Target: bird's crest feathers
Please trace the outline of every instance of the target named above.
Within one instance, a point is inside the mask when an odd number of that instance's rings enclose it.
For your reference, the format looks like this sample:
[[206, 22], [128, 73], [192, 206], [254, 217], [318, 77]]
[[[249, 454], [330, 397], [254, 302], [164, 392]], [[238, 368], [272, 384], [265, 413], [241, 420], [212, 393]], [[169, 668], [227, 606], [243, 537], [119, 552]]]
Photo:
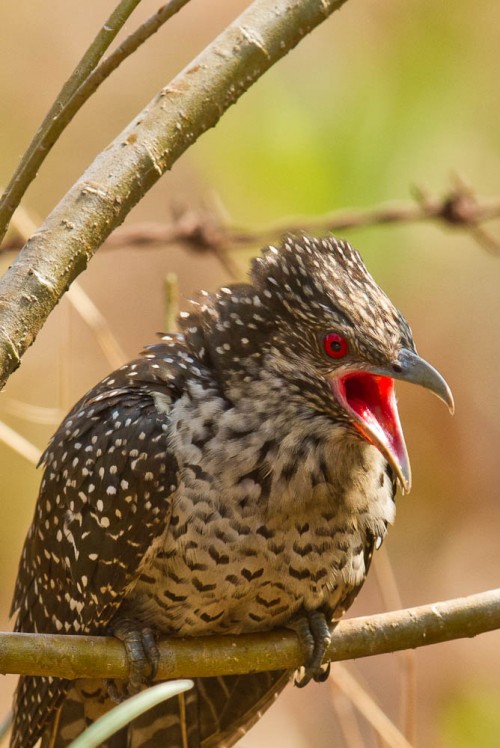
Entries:
[[316, 238], [303, 235], [285, 237], [280, 247], [272, 246], [265, 249], [261, 257], [254, 260], [251, 277], [258, 290], [270, 303], [284, 308], [288, 314], [310, 321], [323, 318], [345, 322], [352, 327], [364, 328], [377, 337], [399, 339], [402, 334], [410, 338], [410, 331], [402, 316], [371, 276], [358, 252], [346, 241], [334, 237]]

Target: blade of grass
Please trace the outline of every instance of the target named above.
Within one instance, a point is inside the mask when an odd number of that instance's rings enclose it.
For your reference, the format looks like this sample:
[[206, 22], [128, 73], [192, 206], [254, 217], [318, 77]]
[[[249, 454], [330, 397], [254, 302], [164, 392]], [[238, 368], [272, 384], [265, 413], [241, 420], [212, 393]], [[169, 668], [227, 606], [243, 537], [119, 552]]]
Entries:
[[71, 744], [69, 748], [98, 748], [101, 744], [136, 718], [158, 704], [182, 693], [192, 688], [195, 684], [190, 680], [178, 680], [159, 684], [139, 693], [123, 702], [99, 719]]

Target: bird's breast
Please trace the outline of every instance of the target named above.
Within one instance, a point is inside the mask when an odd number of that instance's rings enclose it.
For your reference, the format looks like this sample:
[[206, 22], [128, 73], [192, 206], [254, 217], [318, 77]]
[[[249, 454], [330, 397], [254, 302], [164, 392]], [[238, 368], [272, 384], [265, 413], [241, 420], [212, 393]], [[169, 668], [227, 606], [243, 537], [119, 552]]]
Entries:
[[248, 521], [236, 516], [214, 516], [207, 522], [206, 513], [193, 512], [188, 523], [183, 522], [186, 498], [179, 502], [179, 512], [173, 515], [174, 523], [161, 549], [148, 570], [144, 572], [134, 592], [134, 596], [141, 599], [141, 607], [154, 625], [167, 633], [186, 635], [220, 632], [247, 632], [271, 628], [284, 624], [301, 608], [312, 610], [325, 606], [332, 610], [351, 589], [361, 584], [365, 574], [363, 537], [356, 526], [339, 518], [321, 517], [319, 522], [309, 522], [306, 517], [296, 517], [294, 521], [281, 526], [274, 523]]
[[392, 486], [380, 453], [370, 445], [351, 440], [325, 420], [295, 427], [289, 417], [281, 431], [250, 411], [245, 419], [230, 410], [221, 411], [216, 420], [212, 409], [180, 421], [174, 438], [181, 479], [174, 499], [169, 528], [133, 591], [134, 613], [166, 633], [186, 635], [221, 632], [249, 632], [284, 625], [298, 610], [335, 609], [350, 592], [362, 584], [366, 571], [366, 554], [377, 536], [383, 537], [387, 523], [393, 519]]
[[209, 490], [202, 497], [183, 486], [177, 495], [168, 532], [149, 568], [145, 570], [134, 592], [136, 613], [140, 607], [142, 617], [167, 634], [200, 635], [207, 633], [238, 633], [270, 629], [287, 623], [300, 609], [313, 610], [320, 608], [333, 612], [352, 591], [363, 583], [366, 572], [366, 555], [374, 537], [367, 532], [363, 517], [342, 506], [328, 507], [321, 501], [318, 512], [302, 511], [294, 513], [269, 515], [257, 503], [258, 490], [248, 483], [246, 498], [238, 500]]

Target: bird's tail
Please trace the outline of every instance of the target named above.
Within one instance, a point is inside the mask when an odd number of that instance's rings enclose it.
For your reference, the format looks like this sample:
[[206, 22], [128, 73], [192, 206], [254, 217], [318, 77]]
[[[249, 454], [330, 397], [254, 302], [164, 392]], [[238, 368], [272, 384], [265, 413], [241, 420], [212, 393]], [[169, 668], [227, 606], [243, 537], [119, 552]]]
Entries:
[[[228, 748], [236, 743], [264, 713], [289, 680], [291, 674], [283, 670], [239, 676], [230, 676], [196, 679], [194, 688], [151, 709], [104, 743], [101, 748]], [[69, 691], [50, 728], [43, 737], [42, 748], [67, 748], [75, 738], [83, 732], [87, 726], [112, 708], [114, 704], [103, 681], [76, 681]]]

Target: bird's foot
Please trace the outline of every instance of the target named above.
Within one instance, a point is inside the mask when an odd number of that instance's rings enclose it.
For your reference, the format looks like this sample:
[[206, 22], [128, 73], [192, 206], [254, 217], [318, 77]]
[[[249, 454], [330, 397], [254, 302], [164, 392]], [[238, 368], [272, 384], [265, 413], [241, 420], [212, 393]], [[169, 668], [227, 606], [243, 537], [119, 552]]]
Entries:
[[304, 653], [305, 665], [299, 670], [294, 682], [297, 687], [302, 688], [312, 680], [316, 682], [323, 682], [328, 678], [330, 670], [330, 662], [322, 663], [331, 642], [331, 632], [328, 620], [323, 612], [319, 611], [303, 612], [286, 626], [296, 631], [300, 645]]
[[[110, 632], [124, 644], [129, 664], [129, 674], [127, 686], [128, 695], [132, 695], [140, 691], [145, 685], [149, 685], [155, 678], [159, 662], [159, 651], [157, 646], [154, 632], [151, 628], [147, 627], [132, 619], [120, 619], [114, 623]], [[108, 685], [108, 689], [112, 698], [114, 698], [113, 689]]]

